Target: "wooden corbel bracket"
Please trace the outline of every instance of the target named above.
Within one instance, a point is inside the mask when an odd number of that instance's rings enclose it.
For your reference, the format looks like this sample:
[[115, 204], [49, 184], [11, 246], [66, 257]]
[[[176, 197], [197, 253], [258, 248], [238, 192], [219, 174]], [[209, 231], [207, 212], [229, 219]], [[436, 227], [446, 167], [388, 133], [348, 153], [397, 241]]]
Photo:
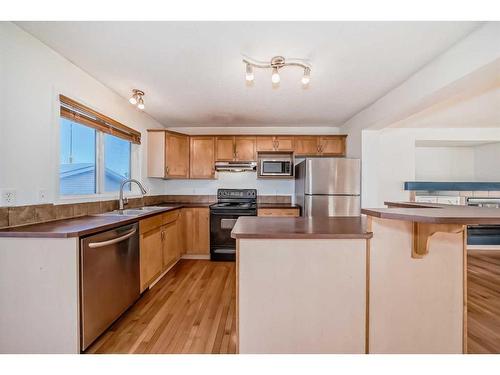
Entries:
[[452, 233], [457, 234], [462, 232], [465, 230], [465, 226], [460, 224], [437, 224], [425, 223], [413, 222], [413, 235], [412, 258], [420, 259], [427, 255], [429, 251], [429, 247], [431, 238], [434, 234], [439, 233]]

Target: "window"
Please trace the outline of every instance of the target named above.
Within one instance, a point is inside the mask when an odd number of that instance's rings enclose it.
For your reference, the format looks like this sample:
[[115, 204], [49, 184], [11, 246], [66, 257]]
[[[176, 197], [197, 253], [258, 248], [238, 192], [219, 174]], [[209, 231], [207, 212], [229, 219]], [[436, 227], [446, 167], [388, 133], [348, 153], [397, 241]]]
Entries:
[[60, 122], [60, 167], [59, 171], [60, 191], [60, 195], [81, 195], [96, 194], [96, 131], [93, 129], [69, 120], [62, 118]]
[[[130, 161], [131, 157], [131, 143], [111, 135], [105, 134], [104, 137], [104, 169], [105, 173], [104, 184], [104, 191], [108, 192], [119, 191], [120, 184], [124, 180], [130, 178], [131, 173], [130, 169], [131, 169]], [[130, 190], [132, 185], [128, 184], [126, 187]]]
[[[59, 187], [61, 196], [86, 195], [117, 192], [122, 181], [131, 177], [131, 153], [132, 143], [140, 143], [140, 133], [65, 97], [60, 95], [61, 103]], [[131, 185], [126, 185], [127, 190], [131, 191]]]

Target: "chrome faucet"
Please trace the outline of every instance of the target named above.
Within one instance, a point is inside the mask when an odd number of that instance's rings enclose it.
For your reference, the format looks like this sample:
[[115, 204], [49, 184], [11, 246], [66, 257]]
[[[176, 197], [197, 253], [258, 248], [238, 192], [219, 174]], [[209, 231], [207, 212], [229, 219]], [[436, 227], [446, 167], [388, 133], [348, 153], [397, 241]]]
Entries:
[[138, 180], [132, 179], [127, 179], [123, 181], [122, 182], [120, 186], [119, 203], [119, 210], [123, 210], [124, 209], [124, 205], [123, 188], [126, 183], [136, 183], [139, 187], [140, 188], [143, 195], [147, 193], [146, 189], [143, 186]]

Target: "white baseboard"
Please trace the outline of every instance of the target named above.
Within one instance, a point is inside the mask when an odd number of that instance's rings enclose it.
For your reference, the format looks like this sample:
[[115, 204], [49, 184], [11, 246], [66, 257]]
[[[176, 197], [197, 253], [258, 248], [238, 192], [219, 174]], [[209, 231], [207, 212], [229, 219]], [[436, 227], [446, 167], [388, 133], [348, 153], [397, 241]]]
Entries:
[[210, 260], [210, 255], [208, 254], [185, 254], [181, 256], [181, 259], [189, 259], [206, 260]]

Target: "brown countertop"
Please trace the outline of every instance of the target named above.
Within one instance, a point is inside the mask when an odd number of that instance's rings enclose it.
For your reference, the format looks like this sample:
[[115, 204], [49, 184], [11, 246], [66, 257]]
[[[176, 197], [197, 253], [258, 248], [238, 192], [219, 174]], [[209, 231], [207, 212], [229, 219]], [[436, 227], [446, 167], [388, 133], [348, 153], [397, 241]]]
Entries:
[[146, 212], [138, 216], [108, 216], [101, 214], [84, 216], [80, 217], [27, 225], [2, 229], [0, 231], [0, 237], [22, 237], [45, 238], [62, 238], [79, 237], [103, 231], [123, 225], [129, 224], [154, 215], [167, 212], [184, 207], [178, 203], [169, 205], [162, 204], [163, 210], [157, 210], [150, 212]]
[[370, 208], [362, 209], [361, 212], [366, 215], [387, 219], [440, 224], [500, 224], [500, 209], [496, 208], [475, 207], [454, 205], [421, 203], [417, 202], [384, 202], [390, 208]]
[[245, 238], [266, 239], [367, 239], [372, 237], [372, 233], [366, 230], [366, 217], [345, 217], [299, 218], [277, 217], [239, 217], [231, 233], [232, 238], [241, 239]]

